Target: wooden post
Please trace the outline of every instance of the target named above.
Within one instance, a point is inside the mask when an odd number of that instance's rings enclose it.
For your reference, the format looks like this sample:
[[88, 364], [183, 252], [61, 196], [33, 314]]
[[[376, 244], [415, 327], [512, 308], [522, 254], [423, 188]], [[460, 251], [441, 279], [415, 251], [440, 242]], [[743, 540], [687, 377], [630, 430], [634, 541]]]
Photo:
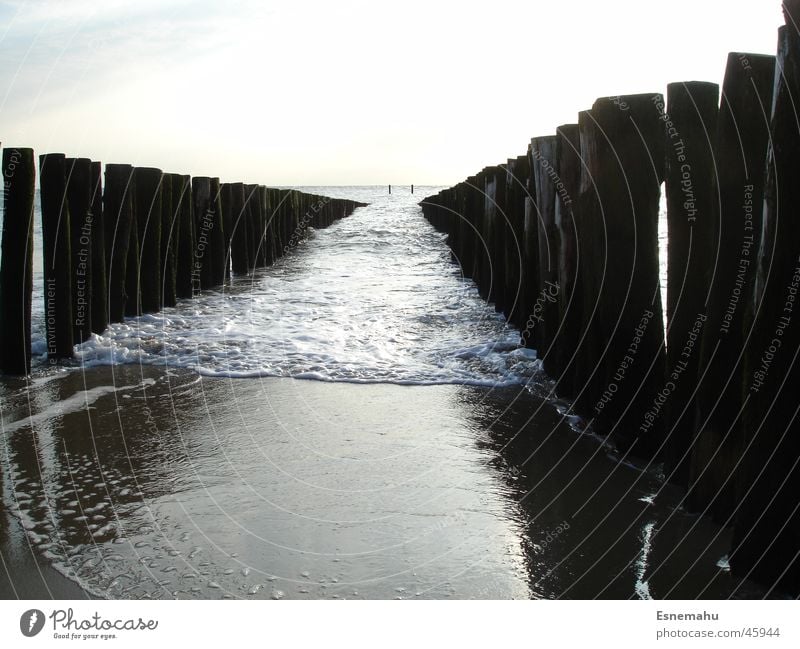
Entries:
[[51, 361], [73, 357], [72, 283], [71, 233], [66, 186], [66, 164], [64, 154], [46, 154], [40, 156], [40, 182], [44, 263], [44, 284], [47, 355]]
[[113, 323], [122, 322], [126, 314], [128, 301], [138, 301], [138, 292], [130, 295], [127, 293], [128, 261], [131, 256], [130, 249], [135, 244], [134, 264], [138, 258], [138, 239], [134, 225], [133, 204], [133, 166], [124, 164], [107, 164], [105, 168], [105, 185], [103, 195], [103, 209], [108, 287], [108, 307], [109, 311], [108, 322]]
[[0, 372], [9, 375], [28, 375], [31, 368], [31, 312], [33, 281], [33, 223], [35, 174], [34, 151], [29, 148], [5, 148], [3, 154], [4, 210], [2, 241], [2, 257], [0, 261], [0, 333]]
[[714, 230], [717, 186], [714, 135], [717, 129], [719, 90], [718, 84], [701, 82], [670, 83], [667, 94], [668, 108], [665, 118], [666, 158], [666, 190], [668, 225], [667, 338], [667, 385], [672, 389], [666, 412], [666, 443], [665, 456], [669, 480], [686, 487], [691, 446], [694, 436], [696, 403], [695, 399], [700, 361], [702, 339], [708, 315], [707, 302], [713, 268]]
[[273, 263], [279, 258], [277, 227], [277, 208], [279, 200], [278, 194], [278, 190], [273, 188], [268, 188], [268, 205], [266, 231], [267, 232], [269, 263]]
[[[522, 281], [524, 234], [524, 202], [530, 169], [527, 155], [507, 160], [506, 169], [506, 254], [504, 260], [507, 304], [505, 311], [508, 322], [518, 326], [520, 322], [527, 314], [523, 314], [522, 295], [523, 297]], [[466, 240], [468, 237], [463, 216], [459, 210], [458, 221], [462, 240]], [[458, 197], [460, 211], [463, 193], [459, 192]]]
[[540, 283], [539, 266], [539, 233], [538, 216], [536, 204], [535, 170], [529, 161], [530, 171], [523, 206], [523, 257], [525, 265], [523, 275], [523, 292], [521, 310], [523, 321], [520, 326], [521, 334], [521, 344], [528, 348], [536, 348], [538, 344], [536, 338], [536, 329], [538, 322], [535, 316], [535, 307]]
[[211, 199], [211, 179], [207, 177], [193, 177], [192, 182], [192, 202], [195, 221], [196, 239], [196, 249], [194, 254], [193, 273], [193, 296], [200, 290], [206, 290], [214, 287], [214, 275], [212, 259], [214, 252], [214, 230], [219, 230], [219, 225], [216, 221]]
[[476, 267], [477, 231], [476, 211], [475, 209], [477, 192], [476, 188], [477, 178], [474, 175], [459, 185], [457, 209], [460, 215], [461, 229], [461, 247], [459, 258], [464, 275], [469, 278], [474, 278]]
[[577, 124], [561, 125], [557, 130], [556, 157], [558, 164], [558, 176], [561, 186], [557, 188], [555, 218], [560, 247], [559, 253], [558, 276], [559, 291], [558, 300], [558, 324], [556, 348], [559, 352], [559, 367], [556, 386], [558, 396], [571, 397], [575, 396], [575, 355], [579, 346], [582, 296], [577, 292], [577, 276], [579, 264], [578, 245], [575, 217], [575, 210], [580, 189], [581, 169], [580, 129]]
[[243, 183], [233, 183], [230, 188], [231, 194], [231, 213], [232, 217], [231, 250], [232, 267], [234, 275], [247, 275], [249, 266], [249, 247], [247, 233], [247, 216], [245, 212], [245, 188]]
[[72, 288], [73, 337], [75, 344], [80, 344], [89, 338], [92, 330], [91, 317], [91, 306], [93, 293], [92, 280], [92, 234], [94, 226], [94, 219], [92, 209], [92, 178], [91, 161], [87, 158], [66, 158], [65, 163], [67, 178], [67, 197], [70, 216], [70, 232], [72, 259], [71, 269]]
[[215, 227], [211, 229], [212, 255], [212, 286], [222, 286], [229, 276], [230, 259], [228, 255], [228, 232], [221, 201], [221, 187], [219, 178], [212, 177], [209, 184], [210, 191], [207, 216], [213, 220]]
[[485, 299], [489, 297], [492, 278], [491, 259], [491, 249], [489, 243], [489, 231], [487, 188], [490, 184], [489, 177], [490, 168], [485, 168], [477, 174], [474, 199], [474, 209], [476, 229], [476, 257], [474, 277], [480, 296]]
[[488, 263], [483, 281], [484, 285], [482, 294], [492, 303], [493, 301], [496, 311], [502, 311], [503, 305], [503, 285], [501, 229], [503, 217], [499, 205], [504, 202], [499, 197], [500, 190], [498, 186], [502, 178], [503, 190], [505, 186], [505, 170], [498, 167], [491, 167], [486, 170], [485, 179], [482, 230], [488, 255]]
[[176, 197], [175, 192], [179, 190], [180, 178], [179, 174], [164, 174], [162, 179], [161, 196], [161, 251], [160, 255], [162, 279], [161, 288], [162, 301], [161, 308], [175, 306], [177, 302], [176, 279], [176, 244], [180, 236]]
[[558, 303], [560, 288], [558, 275], [560, 246], [559, 234], [556, 222], [556, 202], [558, 178], [557, 136], [536, 137], [531, 141], [529, 155], [532, 174], [535, 184], [535, 204], [539, 246], [538, 257], [538, 278], [539, 282], [532, 311], [528, 314], [533, 324], [533, 340], [539, 356], [548, 375], [557, 378], [560, 372], [557, 354], [552, 345], [558, 326]]
[[[586, 130], [586, 167], [607, 237], [608, 257], [589, 270], [600, 277], [602, 289], [597, 294], [597, 314], [593, 324], [601, 349], [598, 364], [600, 370], [602, 394], [610, 393], [610, 399], [598, 399], [594, 409], [596, 427], [600, 433], [611, 433], [620, 449], [644, 458], [653, 457], [660, 448], [662, 423], [658, 413], [666, 363], [659, 273], [658, 232], [660, 188], [664, 175], [663, 99], [658, 94], [603, 98], [596, 101], [589, 116], [595, 127]], [[582, 152], [585, 124], [581, 123]]]
[[91, 202], [92, 224], [91, 240], [92, 258], [92, 268], [91, 331], [97, 334], [102, 334], [108, 326], [108, 295], [105, 223], [103, 208], [102, 164], [94, 160], [91, 164]]
[[135, 207], [140, 246], [140, 284], [142, 313], [150, 313], [159, 311], [162, 303], [162, 289], [161, 274], [162, 268], [161, 233], [162, 211], [162, 182], [163, 174], [160, 169], [138, 167], [134, 169], [135, 187]]
[[183, 175], [173, 181], [173, 197], [177, 204], [176, 211], [178, 224], [177, 228], [178, 236], [176, 252], [177, 257], [176, 268], [176, 297], [181, 298], [189, 298], [193, 296], [192, 285], [192, 277], [197, 249], [196, 232], [192, 209], [193, 205], [191, 190], [191, 176]]
[[753, 343], [746, 351], [744, 432], [742, 467], [737, 476], [739, 500], [730, 563], [734, 576], [751, 578], [794, 595], [800, 594], [800, 426], [797, 396], [800, 391], [800, 225], [797, 218], [800, 207], [800, 131], [797, 111], [800, 104], [800, 33], [793, 23], [780, 29], [772, 115], [763, 229], [764, 236], [759, 248], [754, 305], [760, 305]]
[[[762, 224], [762, 208], [764, 196], [764, 176], [769, 138], [769, 108], [772, 104], [775, 61], [774, 57], [731, 52], [728, 57], [716, 132], [716, 164], [718, 180], [712, 237], [715, 245], [706, 252], [713, 270], [710, 281], [708, 319], [705, 324], [698, 371], [696, 428], [689, 468], [688, 508], [697, 511], [707, 511], [718, 521], [726, 523], [738, 504], [735, 472], [740, 464], [743, 450], [743, 434], [739, 417], [743, 396], [743, 349], [747, 337], [745, 320], [752, 320], [752, 313], [747, 315], [752, 298]], [[758, 347], [761, 343], [751, 334], [749, 342]]]
[[257, 184], [249, 184], [245, 186], [245, 211], [247, 230], [248, 258], [248, 271], [251, 272], [258, 266], [258, 262], [257, 258], [260, 238], [259, 230], [260, 195]]
[[267, 200], [267, 188], [261, 184], [258, 188], [259, 198], [258, 205], [259, 209], [258, 218], [258, 231], [257, 236], [258, 242], [257, 253], [257, 266], [261, 267], [265, 267], [269, 264], [268, 251], [268, 244], [266, 236], [267, 216], [268, 203]]
[[510, 302], [510, 288], [508, 284], [506, 272], [506, 255], [511, 253], [508, 247], [508, 241], [510, 237], [507, 212], [507, 198], [506, 189], [507, 165], [504, 163], [495, 168], [494, 175], [493, 218], [492, 228], [493, 240], [493, 279], [492, 286], [494, 293], [495, 308], [500, 313], [507, 315]]

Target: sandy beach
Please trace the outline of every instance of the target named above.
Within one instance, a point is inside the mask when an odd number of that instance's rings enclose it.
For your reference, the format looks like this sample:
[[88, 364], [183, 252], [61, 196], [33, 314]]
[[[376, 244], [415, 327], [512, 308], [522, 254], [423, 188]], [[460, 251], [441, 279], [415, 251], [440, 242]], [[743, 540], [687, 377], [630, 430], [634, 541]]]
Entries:
[[7, 575], [3, 581], [3, 597], [28, 596], [138, 598], [546, 598], [723, 597], [752, 594], [751, 586], [738, 586], [718, 564], [726, 549], [729, 535], [706, 520], [682, 512], [677, 491], [662, 488], [658, 475], [618, 461], [598, 440], [570, 429], [554, 408], [526, 389], [449, 386], [360, 385], [301, 380], [201, 378], [192, 372], [131, 365], [58, 373], [35, 380], [27, 390], [5, 388], [3, 499], [8, 504], [1, 536]]

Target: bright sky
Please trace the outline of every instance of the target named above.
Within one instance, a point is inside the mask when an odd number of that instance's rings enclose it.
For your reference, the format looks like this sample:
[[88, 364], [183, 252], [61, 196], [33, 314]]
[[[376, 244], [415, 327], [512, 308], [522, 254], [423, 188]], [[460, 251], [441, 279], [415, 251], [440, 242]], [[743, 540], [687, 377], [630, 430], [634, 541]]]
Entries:
[[558, 125], [571, 122], [599, 96], [665, 91], [667, 82], [693, 80], [722, 81], [727, 51], [774, 53], [781, 17], [780, 0], [486, 0], [382, 2], [378, 0], [199, 0], [13, 0], [0, 2], [0, 137], [5, 145], [32, 146], [37, 153], [58, 152], [179, 172], [275, 185], [382, 184], [452, 184], [487, 165], [524, 153], [530, 137], [553, 133]]

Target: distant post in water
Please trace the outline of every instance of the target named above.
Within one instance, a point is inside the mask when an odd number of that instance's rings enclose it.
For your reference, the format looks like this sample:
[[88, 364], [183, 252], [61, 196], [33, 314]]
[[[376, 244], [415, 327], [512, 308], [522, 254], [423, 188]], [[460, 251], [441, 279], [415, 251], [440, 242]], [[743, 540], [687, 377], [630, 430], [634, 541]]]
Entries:
[[33, 216], [35, 176], [34, 152], [29, 148], [5, 148], [3, 153], [4, 211], [2, 242], [2, 258], [0, 262], [0, 336], [0, 372], [10, 375], [28, 375], [31, 367], [31, 311], [33, 280]]
[[44, 266], [44, 287], [47, 355], [51, 362], [73, 356], [72, 277], [72, 267], [69, 212], [67, 196], [65, 155], [61, 154], [46, 154], [40, 156], [40, 180]]

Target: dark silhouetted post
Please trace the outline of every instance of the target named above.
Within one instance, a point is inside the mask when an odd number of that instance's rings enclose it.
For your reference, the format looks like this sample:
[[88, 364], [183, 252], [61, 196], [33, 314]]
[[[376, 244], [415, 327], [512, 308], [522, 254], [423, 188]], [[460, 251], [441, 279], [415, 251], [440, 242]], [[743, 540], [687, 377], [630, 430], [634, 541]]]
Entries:
[[[716, 132], [717, 203], [713, 216], [712, 248], [706, 252], [713, 270], [708, 291], [708, 319], [704, 326], [700, 364], [698, 370], [696, 427], [689, 469], [688, 507], [696, 511], [708, 511], [716, 520], [725, 523], [734, 512], [738, 501], [735, 473], [740, 465], [743, 451], [743, 433], [739, 416], [743, 397], [743, 348], [747, 339], [745, 322], [753, 318], [751, 309], [759, 243], [761, 235], [766, 161], [769, 138], [769, 113], [773, 95], [775, 59], [771, 56], [731, 53], [728, 57]], [[749, 344], [761, 344], [751, 336]]]
[[2, 242], [2, 258], [0, 262], [0, 330], [0, 372], [10, 375], [27, 375], [31, 368], [31, 312], [33, 281], [33, 222], [35, 175], [34, 151], [29, 148], [5, 148], [3, 152], [4, 212]]
[[105, 185], [103, 195], [103, 215], [106, 247], [106, 258], [108, 285], [108, 302], [109, 314], [108, 321], [112, 323], [122, 322], [126, 313], [128, 300], [138, 301], [138, 294], [128, 295], [127, 290], [128, 264], [132, 239], [137, 251], [134, 257], [134, 264], [138, 258], [138, 238], [135, 231], [133, 212], [133, 166], [125, 164], [107, 164], [105, 168]]
[[560, 369], [557, 359], [558, 354], [552, 347], [558, 327], [558, 302], [560, 290], [558, 274], [559, 266], [560, 242], [556, 220], [557, 180], [558, 168], [556, 136], [536, 137], [531, 142], [529, 155], [532, 174], [535, 184], [535, 199], [534, 203], [539, 231], [538, 272], [539, 283], [533, 308], [528, 317], [532, 319], [534, 343], [545, 370], [552, 377], [559, 377]]
[[[800, 105], [800, 34], [793, 24], [780, 28], [775, 92], [773, 105], [763, 228], [764, 236], [757, 259], [759, 264], [753, 304], [760, 305], [753, 344], [748, 346], [744, 380], [745, 396], [743, 465], [736, 477], [742, 502], [736, 514], [730, 564], [734, 575], [752, 578], [796, 595], [800, 592], [800, 426], [797, 395], [800, 391], [800, 224], [797, 217], [800, 210], [800, 133], [797, 110]], [[789, 9], [798, 10], [793, 2]]]
[[557, 130], [556, 159], [558, 163], [558, 176], [555, 219], [560, 243], [558, 269], [558, 329], [556, 333], [556, 348], [559, 354], [559, 366], [558, 375], [553, 377], [557, 382], [556, 391], [560, 396], [573, 397], [575, 393], [575, 357], [579, 344], [582, 298], [577, 291], [577, 276], [579, 264], [575, 218], [575, 210], [580, 189], [581, 167], [580, 130], [577, 124], [561, 125]]
[[[608, 244], [608, 256], [589, 272], [598, 274], [602, 287], [597, 296], [597, 313], [592, 326], [601, 348], [599, 359], [601, 397], [594, 406], [598, 431], [611, 433], [621, 449], [647, 459], [660, 450], [663, 421], [659, 409], [666, 362], [659, 270], [658, 235], [660, 187], [664, 179], [663, 95], [657, 94], [602, 98], [596, 101], [589, 115], [594, 127], [586, 131], [587, 138], [585, 160], [589, 182], [584, 185], [585, 190], [594, 192]], [[611, 399], [601, 400], [604, 393], [612, 393]], [[581, 134], [583, 152], [584, 125], [582, 121]]]
[[161, 196], [161, 249], [162, 285], [161, 289], [162, 297], [162, 307], [173, 307], [177, 304], [176, 281], [176, 248], [180, 235], [176, 192], [180, 191], [181, 176], [177, 174], [164, 174], [162, 179]]
[[232, 183], [231, 188], [231, 213], [233, 221], [231, 240], [231, 253], [233, 273], [237, 275], [247, 275], [249, 264], [248, 260], [249, 252], [249, 247], [247, 233], [247, 216], [245, 212], [245, 186], [241, 183]]
[[714, 233], [717, 179], [714, 138], [717, 128], [719, 89], [717, 84], [701, 82], [669, 84], [665, 120], [666, 156], [666, 192], [669, 240], [668, 251], [667, 312], [667, 367], [668, 381], [673, 390], [668, 405], [666, 426], [666, 459], [672, 482], [686, 486], [691, 445], [694, 437], [697, 378], [700, 364], [702, 338], [707, 320], [707, 302], [713, 266]]
[[221, 286], [229, 276], [230, 260], [228, 256], [227, 243], [228, 233], [224, 219], [221, 201], [220, 179], [215, 177], [210, 179], [210, 196], [208, 213], [217, 226], [211, 230], [212, 244], [213, 274], [212, 279], [215, 286]]
[[176, 263], [176, 297], [181, 298], [189, 298], [193, 296], [192, 285], [192, 278], [194, 267], [196, 250], [196, 234], [192, 208], [191, 179], [189, 175], [183, 175], [173, 182], [173, 196], [176, 203], [176, 211], [178, 224], [176, 229], [178, 233], [176, 251], [177, 258]]
[[46, 154], [40, 156], [40, 180], [44, 266], [44, 285], [47, 353], [50, 361], [73, 356], [72, 280], [71, 233], [66, 186], [66, 164], [64, 154]]
[[91, 331], [97, 334], [103, 334], [108, 324], [108, 294], [105, 225], [103, 207], [102, 164], [95, 161], [91, 163], [91, 199], [92, 229], [91, 234], [92, 268]]
[[161, 228], [162, 218], [162, 170], [153, 168], [138, 168], [134, 168], [135, 185], [135, 210], [141, 249], [140, 274], [141, 305], [143, 313], [152, 313], [160, 310], [162, 302], [161, 296], [162, 284], [161, 280], [162, 262]]
[[72, 291], [73, 337], [76, 344], [82, 343], [90, 337], [92, 329], [91, 322], [91, 305], [93, 293], [92, 278], [92, 235], [94, 227], [94, 219], [92, 209], [92, 178], [91, 161], [87, 158], [66, 158], [68, 208], [70, 216], [72, 259]]

